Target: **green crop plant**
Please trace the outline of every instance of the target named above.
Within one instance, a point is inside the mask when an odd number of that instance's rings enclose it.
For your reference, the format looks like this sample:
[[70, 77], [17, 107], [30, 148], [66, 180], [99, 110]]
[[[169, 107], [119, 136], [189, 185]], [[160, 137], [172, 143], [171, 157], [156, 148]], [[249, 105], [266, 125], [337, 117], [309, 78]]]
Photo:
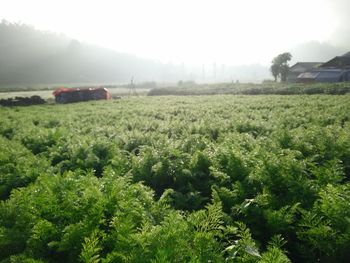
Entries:
[[[254, 262], [348, 262], [350, 242], [350, 202], [349, 198], [350, 162], [350, 95], [247, 96], [243, 95], [221, 95], [217, 96], [157, 97], [143, 97], [109, 101], [99, 101], [62, 105], [51, 104], [26, 107], [0, 108], [0, 262]], [[304, 92], [332, 93], [327, 87], [321, 85], [305, 88]], [[291, 89], [275, 86], [273, 92], [290, 94]], [[266, 87], [256, 92], [264, 93], [273, 88]], [[334, 88], [341, 90], [346, 84]]]

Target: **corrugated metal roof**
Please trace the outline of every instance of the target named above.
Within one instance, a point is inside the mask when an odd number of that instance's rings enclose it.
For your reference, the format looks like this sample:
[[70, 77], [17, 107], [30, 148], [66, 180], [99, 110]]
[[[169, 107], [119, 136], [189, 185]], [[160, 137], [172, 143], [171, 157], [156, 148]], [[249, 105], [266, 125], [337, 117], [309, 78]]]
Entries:
[[304, 72], [306, 73], [301, 73], [298, 77], [298, 79], [316, 79], [317, 75], [318, 77], [319, 72]]

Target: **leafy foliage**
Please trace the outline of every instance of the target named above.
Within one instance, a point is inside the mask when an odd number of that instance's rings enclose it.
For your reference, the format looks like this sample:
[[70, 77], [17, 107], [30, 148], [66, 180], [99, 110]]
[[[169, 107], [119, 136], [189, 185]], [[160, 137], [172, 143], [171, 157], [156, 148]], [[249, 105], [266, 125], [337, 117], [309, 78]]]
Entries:
[[289, 71], [289, 67], [288, 62], [291, 60], [292, 56], [290, 53], [287, 52], [285, 53], [280, 54], [272, 60], [272, 64], [270, 70], [276, 81], [278, 77], [280, 78], [281, 82], [286, 82], [287, 76]]
[[348, 262], [350, 241], [350, 142], [349, 95], [339, 96], [282, 96], [150, 97], [125, 100], [92, 102], [67, 105], [32, 106], [27, 108], [0, 108], [0, 178], [1, 182], [0, 225], [0, 260], [7, 262], [276, 262]]

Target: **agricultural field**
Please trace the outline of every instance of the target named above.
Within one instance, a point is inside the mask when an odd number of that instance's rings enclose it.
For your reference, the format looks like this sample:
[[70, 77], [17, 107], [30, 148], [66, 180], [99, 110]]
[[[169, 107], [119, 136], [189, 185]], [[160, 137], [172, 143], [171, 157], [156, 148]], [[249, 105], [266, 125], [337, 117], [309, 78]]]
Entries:
[[310, 83], [306, 84], [302, 83], [290, 83], [264, 82], [260, 84], [248, 83], [226, 83], [204, 84], [198, 84], [190, 82], [189, 83], [183, 82], [185, 83], [180, 83], [176, 86], [158, 87], [152, 88], [148, 93], [149, 96], [180, 95], [178, 96], [193, 95], [212, 95], [216, 94], [251, 95], [301, 95], [306, 94], [310, 95], [319, 94], [323, 94], [342, 95], [350, 93], [350, 82], [336, 83]]
[[350, 94], [344, 95], [245, 96], [241, 95], [138, 97], [108, 101], [97, 101], [62, 105], [50, 104], [26, 107], [0, 108], [0, 262], [237, 262], [348, 262], [350, 255]]

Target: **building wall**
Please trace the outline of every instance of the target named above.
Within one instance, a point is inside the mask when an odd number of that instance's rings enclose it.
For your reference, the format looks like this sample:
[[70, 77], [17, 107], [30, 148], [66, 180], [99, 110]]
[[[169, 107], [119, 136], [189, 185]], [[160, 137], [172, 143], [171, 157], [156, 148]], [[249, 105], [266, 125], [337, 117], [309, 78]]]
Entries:
[[294, 83], [296, 83], [298, 79], [297, 78], [300, 73], [301, 72], [289, 72], [289, 73], [287, 77], [287, 82]]
[[94, 90], [76, 90], [67, 92], [63, 92], [59, 94], [55, 97], [56, 102], [59, 103], [69, 103], [85, 101], [93, 100], [97, 100], [108, 99], [107, 95], [108, 91], [103, 89], [98, 89]]

